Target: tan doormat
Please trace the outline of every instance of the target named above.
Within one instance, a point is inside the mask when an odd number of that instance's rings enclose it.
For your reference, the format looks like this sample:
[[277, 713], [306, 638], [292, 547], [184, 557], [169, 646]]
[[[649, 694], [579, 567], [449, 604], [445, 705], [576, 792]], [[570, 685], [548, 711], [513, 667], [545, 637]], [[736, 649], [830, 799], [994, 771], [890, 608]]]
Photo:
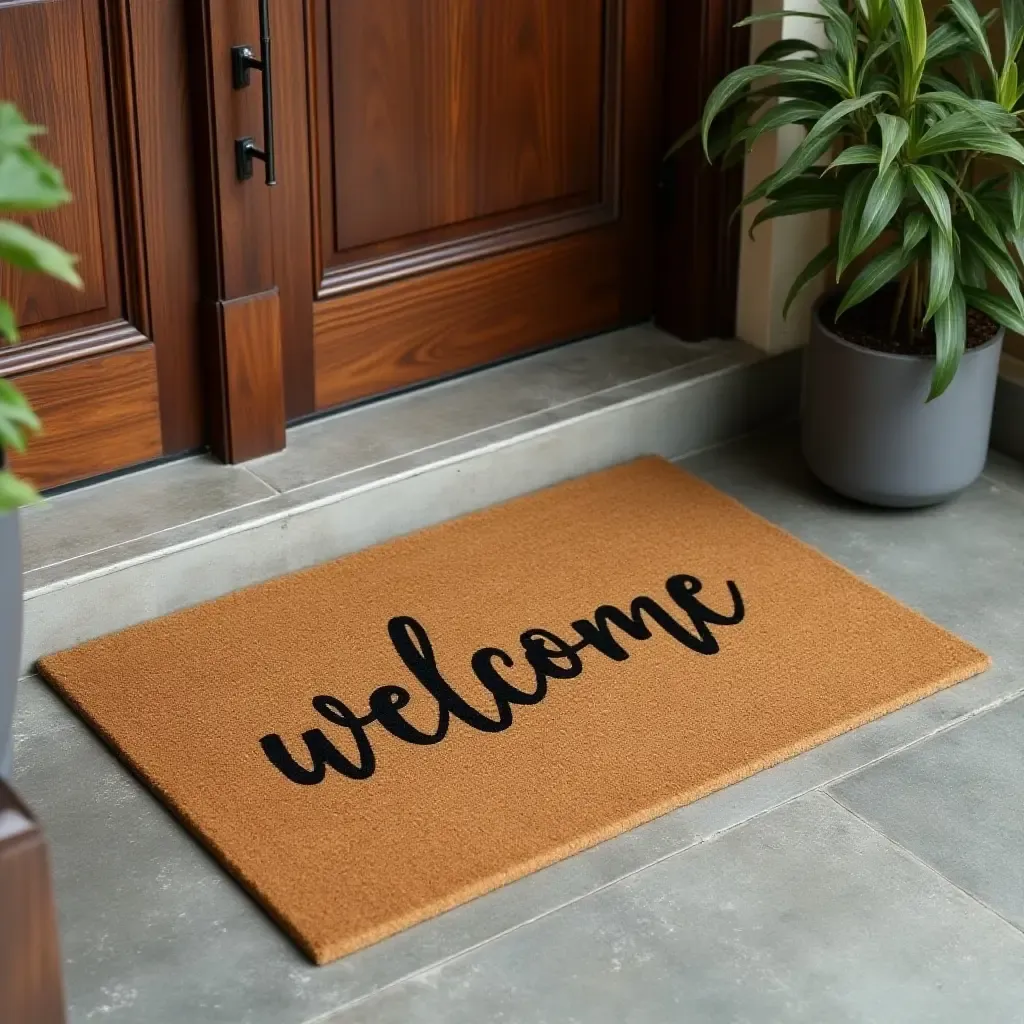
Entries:
[[988, 667], [988, 657], [893, 600], [717, 491], [660, 459], [647, 458], [558, 486], [42, 659], [41, 672], [272, 914], [314, 961], [330, 961], [671, 810]]

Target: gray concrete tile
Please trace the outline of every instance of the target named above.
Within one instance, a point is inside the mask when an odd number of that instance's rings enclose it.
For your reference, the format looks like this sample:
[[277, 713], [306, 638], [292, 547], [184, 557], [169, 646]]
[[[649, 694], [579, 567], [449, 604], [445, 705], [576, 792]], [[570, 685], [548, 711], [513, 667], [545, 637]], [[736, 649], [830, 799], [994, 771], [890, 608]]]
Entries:
[[914, 1024], [918, 1022], [1024, 1021], [1024, 937], [825, 797], [813, 796], [662, 863], [329, 1018], [330, 1024], [497, 1024], [664, 1024], [671, 1021], [730, 1022], [858, 1022]]
[[[1003, 454], [995, 450], [990, 450], [985, 469], [985, 476], [997, 484], [1017, 492], [1024, 496], [1024, 461]], [[1024, 434], [1024, 408], [1022, 408], [1021, 417], [1021, 430]], [[1022, 441], [1022, 458], [1024, 458], [1024, 441]]]
[[28, 571], [55, 564], [214, 515], [267, 497], [275, 491], [242, 467], [224, 466], [204, 456], [152, 468], [58, 495], [22, 511], [24, 567]]
[[248, 468], [279, 491], [290, 490], [385, 461], [587, 397], [598, 392], [674, 369], [706, 354], [708, 345], [688, 345], [647, 324], [605, 334], [428, 388], [346, 412], [289, 430], [287, 450], [249, 463]]
[[834, 787], [835, 797], [852, 810], [1024, 931], [1024, 700], [1015, 700], [856, 774]]

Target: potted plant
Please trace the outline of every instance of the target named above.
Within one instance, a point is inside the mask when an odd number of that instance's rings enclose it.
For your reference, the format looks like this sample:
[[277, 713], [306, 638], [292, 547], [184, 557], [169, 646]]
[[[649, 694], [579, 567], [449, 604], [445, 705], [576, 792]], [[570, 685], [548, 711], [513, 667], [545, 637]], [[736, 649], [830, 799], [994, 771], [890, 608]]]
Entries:
[[794, 281], [784, 311], [803, 288], [827, 269], [838, 286], [816, 305], [805, 363], [802, 440], [805, 457], [817, 476], [837, 491], [856, 499], [889, 506], [920, 506], [940, 501], [967, 487], [981, 472], [987, 452], [1003, 328], [1024, 332], [1021, 262], [1024, 252], [1024, 149], [1020, 142], [1024, 74], [1016, 64], [1024, 41], [1024, 0], [1003, 0], [1000, 10], [980, 15], [971, 0], [951, 0], [935, 14], [927, 14], [920, 0], [821, 0], [818, 9], [759, 14], [739, 24], [788, 17], [815, 18], [823, 26], [823, 44], [785, 38], [721, 81], [707, 101], [700, 130], [708, 159], [739, 159], [762, 135], [795, 124], [806, 133], [785, 162], [743, 198], [743, 206], [763, 200], [750, 231], [770, 219], [819, 210], [834, 210], [839, 225], [834, 238]]
[[[82, 287], [71, 256], [58, 246], [34, 233], [27, 225], [6, 219], [7, 215], [29, 214], [53, 208], [71, 200], [59, 172], [34, 149], [31, 141], [45, 129], [27, 123], [12, 104], [0, 103], [0, 269], [5, 263], [24, 271], [45, 273], [77, 287]], [[41, 426], [28, 403], [12, 382], [0, 378], [0, 778], [8, 777], [11, 765], [11, 725], [20, 659], [22, 619], [21, 554], [17, 508], [37, 499], [36, 491], [6, 468], [5, 451], [24, 452], [29, 435]], [[0, 338], [11, 344], [19, 340], [13, 307], [0, 296]]]

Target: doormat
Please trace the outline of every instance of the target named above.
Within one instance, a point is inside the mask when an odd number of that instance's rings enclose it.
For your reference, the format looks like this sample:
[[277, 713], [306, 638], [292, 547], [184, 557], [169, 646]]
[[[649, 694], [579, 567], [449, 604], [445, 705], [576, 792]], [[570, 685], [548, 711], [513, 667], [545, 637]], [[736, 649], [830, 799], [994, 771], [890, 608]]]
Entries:
[[551, 488], [44, 658], [39, 670], [318, 964], [333, 960], [669, 811], [988, 667], [988, 657], [888, 597], [716, 490], [659, 458], [646, 458]]

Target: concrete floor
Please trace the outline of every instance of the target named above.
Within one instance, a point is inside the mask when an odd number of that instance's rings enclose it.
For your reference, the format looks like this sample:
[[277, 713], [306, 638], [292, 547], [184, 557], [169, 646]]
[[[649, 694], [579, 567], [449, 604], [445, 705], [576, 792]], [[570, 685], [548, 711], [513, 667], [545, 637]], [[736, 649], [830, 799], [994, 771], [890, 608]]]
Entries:
[[686, 460], [687, 467], [994, 656], [994, 669], [665, 817], [325, 968], [314, 968], [38, 680], [24, 681], [16, 730], [16, 784], [49, 831], [59, 903], [71, 1021], [262, 1024], [489, 1024], [674, 1024], [678, 1022], [1024, 1022], [1024, 503], [1024, 467], [995, 455], [985, 476], [955, 503], [922, 512], [881, 513], [840, 502], [817, 487], [802, 469], [790, 430], [735, 443]]

